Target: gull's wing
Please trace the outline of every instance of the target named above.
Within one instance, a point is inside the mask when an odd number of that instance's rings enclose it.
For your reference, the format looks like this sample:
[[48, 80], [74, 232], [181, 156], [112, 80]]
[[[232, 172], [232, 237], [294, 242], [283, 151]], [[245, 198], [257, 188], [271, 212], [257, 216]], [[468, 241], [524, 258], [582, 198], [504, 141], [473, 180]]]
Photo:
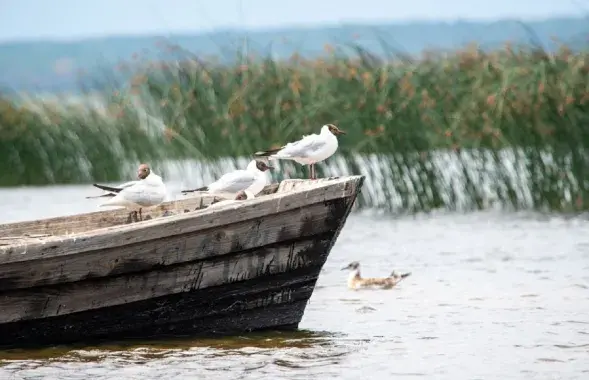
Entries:
[[161, 203], [165, 197], [166, 193], [165, 187], [157, 185], [153, 185], [142, 181], [136, 181], [136, 183], [125, 187], [113, 198], [104, 204], [116, 205], [122, 202], [131, 202], [141, 206], [146, 207]]
[[141, 182], [142, 181], [134, 180], [122, 184], [117, 187], [121, 189], [127, 188]]
[[86, 197], [87, 199], [105, 197], [112, 197], [116, 195], [121, 191], [124, 189], [134, 185], [140, 181], [134, 180], [134, 181], [130, 181], [122, 184], [116, 187], [107, 186], [105, 185], [93, 184], [93, 186], [98, 188], [104, 191], [104, 193], [100, 195], [94, 196], [90, 196]]
[[255, 180], [255, 175], [249, 171], [245, 170], [237, 170], [225, 174], [216, 181], [208, 186], [209, 190], [220, 191], [232, 193], [244, 190], [253, 184]]
[[302, 139], [295, 142], [287, 144], [278, 152], [277, 151], [276, 156], [291, 157], [299, 157], [303, 158], [308, 156], [323, 148], [327, 143], [326, 141], [320, 138], [320, 135], [314, 134], [304, 136]]
[[130, 181], [125, 183], [124, 183], [116, 187], [107, 186], [105, 185], [93, 184], [93, 186], [108, 192], [112, 192], [117, 193], [124, 189], [125, 188], [132, 186], [139, 182], [140, 181]]

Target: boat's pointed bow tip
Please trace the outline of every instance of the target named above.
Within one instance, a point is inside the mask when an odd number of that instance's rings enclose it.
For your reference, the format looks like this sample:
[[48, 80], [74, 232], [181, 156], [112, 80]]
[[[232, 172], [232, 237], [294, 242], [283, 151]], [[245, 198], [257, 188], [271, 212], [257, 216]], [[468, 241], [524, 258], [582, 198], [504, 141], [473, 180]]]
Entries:
[[366, 176], [364, 175], [354, 175], [353, 178], [356, 184], [360, 187], [362, 186], [366, 178]]

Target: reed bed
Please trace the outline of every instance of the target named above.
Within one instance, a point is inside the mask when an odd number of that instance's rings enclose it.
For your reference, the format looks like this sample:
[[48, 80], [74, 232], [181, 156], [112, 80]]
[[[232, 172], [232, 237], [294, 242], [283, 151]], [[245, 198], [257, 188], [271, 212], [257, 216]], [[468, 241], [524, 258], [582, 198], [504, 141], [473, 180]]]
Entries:
[[[322, 124], [335, 123], [348, 134], [340, 139], [339, 155], [319, 167], [319, 174], [368, 174], [362, 205], [390, 210], [429, 210], [439, 208], [485, 208], [497, 203], [508, 207], [554, 210], [583, 210], [588, 207], [589, 165], [587, 150], [589, 139], [589, 52], [573, 52], [564, 46], [558, 52], [549, 53], [533, 47], [508, 46], [488, 53], [472, 45], [456, 52], [425, 52], [420, 58], [393, 57], [384, 60], [357, 47], [343, 49], [326, 46], [324, 57], [311, 60], [295, 55], [288, 61], [240, 57], [236, 66], [191, 58], [175, 62], [151, 62], [135, 73], [127, 88], [110, 93], [99, 107], [43, 102], [17, 105], [5, 97], [0, 100], [0, 164], [12, 169], [2, 174], [0, 185], [44, 184], [98, 180], [122, 180], [126, 169], [118, 169], [121, 162], [149, 161], [158, 163], [188, 159], [212, 163], [216, 176], [223, 171], [218, 159], [251, 157], [253, 152], [318, 131]], [[285, 163], [283, 176], [307, 176], [306, 169]], [[199, 174], [195, 172], [194, 182], [199, 182]]]

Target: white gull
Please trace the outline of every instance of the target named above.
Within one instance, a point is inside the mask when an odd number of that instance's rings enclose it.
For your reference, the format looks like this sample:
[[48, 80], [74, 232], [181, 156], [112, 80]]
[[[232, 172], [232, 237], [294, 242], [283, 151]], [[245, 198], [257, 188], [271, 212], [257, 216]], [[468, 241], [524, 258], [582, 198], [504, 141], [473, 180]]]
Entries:
[[225, 174], [216, 181], [207, 186], [190, 190], [182, 190], [183, 194], [194, 192], [206, 191], [212, 194], [223, 193], [228, 193], [234, 195], [245, 189], [255, 196], [264, 189], [267, 183], [267, 178], [265, 172], [273, 168], [262, 161], [256, 160], [252, 160], [245, 170], [236, 170]]
[[141, 164], [137, 170], [138, 180], [127, 182], [117, 187], [113, 187], [96, 184], [92, 185], [106, 191], [107, 193], [96, 197], [113, 197], [99, 206], [101, 207], [110, 206], [121, 206], [132, 210], [129, 215], [129, 222], [132, 218], [136, 221], [138, 220], [137, 216], [139, 211], [139, 219], [143, 221], [142, 214], [142, 208], [147, 208], [159, 205], [164, 201], [167, 191], [166, 187], [161, 177], [152, 172], [147, 164]]
[[257, 152], [253, 155], [257, 156], [266, 157], [271, 160], [276, 159], [285, 159], [292, 160], [302, 165], [310, 165], [310, 179], [316, 179], [315, 168], [315, 163], [323, 161], [334, 154], [338, 148], [338, 142], [337, 135], [346, 133], [333, 124], [326, 124], [321, 129], [320, 134], [305, 135], [300, 140], [286, 144], [280, 148]]

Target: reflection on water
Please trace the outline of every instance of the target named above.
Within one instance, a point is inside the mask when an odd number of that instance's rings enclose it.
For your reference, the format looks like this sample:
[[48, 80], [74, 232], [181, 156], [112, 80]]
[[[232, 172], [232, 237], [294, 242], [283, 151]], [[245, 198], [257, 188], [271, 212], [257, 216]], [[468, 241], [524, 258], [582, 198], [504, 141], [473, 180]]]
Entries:
[[1, 372], [24, 379], [84, 379], [88, 378], [103, 379], [110, 379], [122, 376], [126, 379], [153, 378], [163, 379], [192, 378], [196, 375], [208, 378], [248, 378], [247, 374], [251, 372], [253, 378], [266, 374], [274, 375], [287, 371], [303, 375], [307, 369], [337, 367], [348, 353], [355, 351], [364, 342], [360, 340], [353, 340], [330, 333], [317, 333], [300, 331], [292, 333], [275, 332], [222, 339], [186, 340], [128, 343], [81, 347], [59, 347], [36, 350], [12, 350], [0, 352]]
[[[269, 333], [222, 339], [114, 344], [89, 347], [61, 347], [43, 350], [13, 350], [0, 353], [0, 379], [139, 379], [143, 380], [188, 379], [357, 379], [361, 378], [492, 379], [589, 379], [589, 236], [585, 219], [531, 214], [500, 214], [488, 212], [464, 215], [448, 214], [419, 215], [414, 217], [387, 218], [366, 214], [353, 214], [349, 219], [324, 267], [301, 324], [304, 331], [295, 333]], [[16, 191], [11, 197], [13, 214], [0, 212], [0, 218], [41, 217], [61, 210], [75, 198], [72, 193], [58, 194], [50, 187], [41, 195], [28, 191], [26, 199]], [[413, 272], [395, 289], [350, 291], [345, 286], [347, 273], [339, 270], [342, 266], [354, 260], [360, 261], [364, 276], [386, 275], [392, 270]], [[78, 212], [89, 207], [82, 195], [81, 200], [64, 212]], [[13, 206], [28, 200], [34, 200], [21, 208]], [[54, 206], [43, 203], [48, 200], [55, 202]]]
[[47, 359], [47, 360], [66, 357], [71, 355], [76, 358], [92, 361], [99, 357], [95, 353], [103, 354], [117, 352], [138, 352], [152, 358], [157, 358], [167, 351], [182, 350], [193, 348], [207, 348], [211, 347], [226, 352], [237, 352], [241, 349], [252, 347], [263, 349], [292, 348], [306, 348], [327, 343], [330, 337], [336, 337], [337, 333], [307, 331], [302, 329], [294, 332], [277, 331], [254, 333], [243, 336], [204, 339], [180, 338], [165, 340], [160, 339], [152, 341], [129, 340], [118, 342], [107, 342], [91, 346], [82, 344], [58, 346], [36, 349], [16, 349], [0, 350], [0, 360]]

